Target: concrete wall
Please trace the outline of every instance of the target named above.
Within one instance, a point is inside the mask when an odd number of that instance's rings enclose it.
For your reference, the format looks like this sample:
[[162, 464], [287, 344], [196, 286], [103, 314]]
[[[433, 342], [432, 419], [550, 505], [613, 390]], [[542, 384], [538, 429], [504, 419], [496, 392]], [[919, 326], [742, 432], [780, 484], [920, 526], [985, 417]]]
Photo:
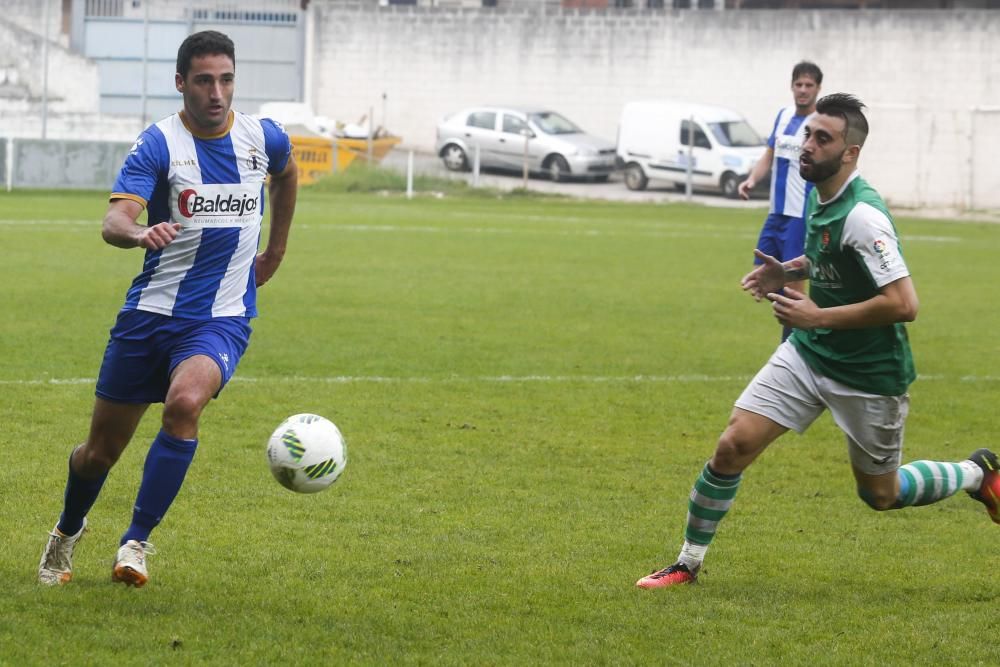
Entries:
[[[109, 191], [124, 159], [133, 143], [97, 141], [64, 141], [28, 139], [10, 141], [12, 154], [9, 160], [12, 170], [4, 175], [4, 183], [10, 182], [12, 188], [70, 188]], [[7, 148], [7, 142], [3, 141], [5, 153]]]
[[353, 0], [313, 0], [310, 7], [314, 43], [312, 88], [307, 94], [319, 114], [353, 122], [373, 108], [376, 120], [404, 138], [405, 145], [423, 150], [433, 147], [435, 123], [443, 116], [466, 105], [489, 103], [540, 105], [556, 108], [590, 131], [614, 139], [621, 107], [631, 100], [666, 97], [728, 106], [741, 111], [762, 134], [769, 132], [777, 107], [790, 103], [789, 83], [792, 64], [804, 58], [817, 62], [825, 71], [824, 92], [853, 92], [869, 104], [873, 134], [861, 160], [864, 173], [892, 200], [914, 205], [1000, 207], [1000, 172], [976, 168], [992, 160], [982, 142], [969, 135], [974, 125], [983, 133], [997, 123], [997, 115], [970, 109], [1000, 107], [1000, 12], [992, 11], [588, 11], [529, 6], [480, 10], [375, 5]]
[[[41, 137], [44, 116], [45, 133], [47, 138], [101, 138], [132, 142], [142, 128], [139, 118], [115, 118], [99, 114], [100, 102], [99, 70], [94, 62], [71, 51], [57, 42], [50, 40], [48, 51], [49, 72], [48, 76], [47, 105], [42, 103], [45, 80], [43, 66], [43, 39], [39, 32], [0, 17], [0, 127], [0, 137]], [[48, 114], [43, 114], [43, 106], [47, 106]]]

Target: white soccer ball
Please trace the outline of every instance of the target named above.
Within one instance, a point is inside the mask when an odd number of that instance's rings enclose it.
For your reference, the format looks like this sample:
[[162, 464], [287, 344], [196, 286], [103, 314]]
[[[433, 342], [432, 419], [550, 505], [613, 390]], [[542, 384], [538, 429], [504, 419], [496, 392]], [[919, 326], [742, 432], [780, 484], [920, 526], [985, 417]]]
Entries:
[[328, 487], [340, 477], [347, 463], [347, 447], [341, 433], [335, 424], [323, 417], [312, 414], [298, 414], [288, 418], [277, 427], [268, 440], [267, 457], [271, 472], [277, 481], [286, 488], [299, 493], [315, 493]]

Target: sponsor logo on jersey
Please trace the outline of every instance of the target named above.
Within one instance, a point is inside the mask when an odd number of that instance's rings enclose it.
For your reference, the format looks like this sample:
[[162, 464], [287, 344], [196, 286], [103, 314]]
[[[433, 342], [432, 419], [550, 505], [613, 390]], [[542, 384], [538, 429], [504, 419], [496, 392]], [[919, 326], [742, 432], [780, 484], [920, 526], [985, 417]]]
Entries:
[[204, 214], [212, 215], [223, 214], [240, 217], [257, 210], [258, 198], [245, 194], [241, 196], [230, 194], [226, 196], [217, 193], [214, 198], [210, 196], [206, 197], [198, 194], [197, 190], [191, 188], [183, 190], [179, 195], [177, 205], [181, 215], [189, 219]]
[[842, 279], [835, 265], [827, 263], [818, 262], [810, 265], [810, 281], [818, 287], [833, 288], [838, 288], [842, 286]]

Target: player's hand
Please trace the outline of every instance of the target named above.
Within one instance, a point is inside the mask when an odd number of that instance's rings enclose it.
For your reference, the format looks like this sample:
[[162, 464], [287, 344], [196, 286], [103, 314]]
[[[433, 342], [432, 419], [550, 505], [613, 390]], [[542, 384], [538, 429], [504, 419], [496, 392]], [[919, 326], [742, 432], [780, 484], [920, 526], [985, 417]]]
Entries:
[[784, 326], [806, 330], [820, 327], [821, 310], [807, 295], [791, 288], [786, 287], [783, 294], [773, 292], [766, 295], [772, 303], [772, 308], [776, 319]]
[[137, 246], [150, 250], [159, 250], [170, 244], [177, 236], [180, 232], [182, 227], [181, 223], [162, 222], [150, 227], [143, 228], [137, 239]]
[[270, 253], [266, 250], [256, 255], [255, 262], [255, 283], [258, 288], [264, 285], [276, 272], [283, 258], [283, 254]]
[[756, 184], [752, 179], [748, 177], [738, 185], [738, 194], [741, 199], [746, 200], [750, 200], [750, 192]]
[[779, 292], [785, 285], [786, 279], [784, 266], [779, 260], [755, 248], [754, 255], [764, 262], [757, 266], [742, 278], [741, 283], [742, 288], [750, 293], [756, 301], [760, 301], [771, 292]]

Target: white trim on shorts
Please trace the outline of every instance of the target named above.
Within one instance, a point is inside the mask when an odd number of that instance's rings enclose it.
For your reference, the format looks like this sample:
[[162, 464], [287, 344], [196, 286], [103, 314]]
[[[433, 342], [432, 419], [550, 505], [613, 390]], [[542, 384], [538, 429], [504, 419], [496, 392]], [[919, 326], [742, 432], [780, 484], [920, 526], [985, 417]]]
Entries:
[[862, 392], [817, 373], [809, 366], [791, 341], [784, 341], [735, 402], [736, 407], [765, 417], [784, 427], [800, 433], [804, 432], [824, 410], [829, 409], [835, 423], [845, 434], [852, 466], [867, 474], [877, 475], [892, 472], [901, 464], [904, 425], [908, 413], [909, 395], [887, 396]]

